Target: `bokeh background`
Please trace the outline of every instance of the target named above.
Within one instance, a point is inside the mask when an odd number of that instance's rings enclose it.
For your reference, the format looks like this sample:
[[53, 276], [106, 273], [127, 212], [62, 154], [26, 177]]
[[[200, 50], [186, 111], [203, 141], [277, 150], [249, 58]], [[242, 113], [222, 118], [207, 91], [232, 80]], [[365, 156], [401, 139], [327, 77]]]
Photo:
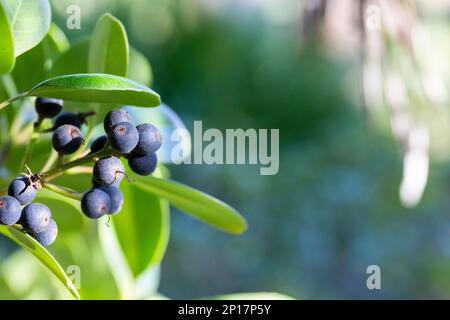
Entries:
[[[446, 0], [399, 1], [315, 0], [97, 0], [52, 0], [54, 19], [72, 41], [89, 34], [101, 13], [110, 12], [123, 21], [131, 43], [148, 57], [153, 69], [154, 87], [166, 103], [178, 113], [190, 130], [194, 120], [202, 120], [204, 128], [280, 128], [280, 171], [274, 176], [260, 176], [258, 165], [170, 165], [173, 178], [215, 195], [238, 209], [248, 220], [249, 230], [241, 236], [227, 235], [173, 210], [170, 242], [161, 267], [160, 293], [172, 298], [191, 298], [238, 292], [273, 291], [300, 298], [448, 298], [450, 294], [450, 121], [449, 114], [450, 70], [450, 3]], [[81, 7], [82, 23], [80, 30], [66, 30], [66, 7], [74, 3]], [[368, 290], [366, 268], [373, 264], [381, 266], [382, 290]], [[14, 245], [0, 238], [1, 257], [16, 254]], [[106, 288], [92, 294], [93, 298], [105, 298]], [[45, 297], [45, 293], [37, 292], [34, 297]]]

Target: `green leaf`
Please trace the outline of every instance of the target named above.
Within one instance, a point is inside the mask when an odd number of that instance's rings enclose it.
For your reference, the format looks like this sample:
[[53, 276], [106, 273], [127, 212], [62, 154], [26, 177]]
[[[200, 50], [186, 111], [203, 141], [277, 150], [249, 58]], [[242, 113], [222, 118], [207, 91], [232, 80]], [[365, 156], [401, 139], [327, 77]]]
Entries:
[[152, 90], [144, 86], [129, 79], [117, 76], [104, 74], [74, 74], [72, 75], [61, 76], [49, 79], [39, 84], [23, 95], [29, 96], [44, 96], [76, 101], [106, 103], [129, 104], [138, 106], [151, 107], [160, 105], [160, 96]]
[[116, 18], [110, 14], [104, 14], [98, 21], [91, 37], [88, 58], [88, 72], [93, 73], [103, 73], [121, 76], [127, 76], [129, 54], [129, 49], [127, 35], [123, 24]]
[[48, 189], [44, 188], [38, 192], [36, 197], [36, 201], [42, 203], [46, 205], [51, 209], [53, 217], [57, 223], [59, 231], [65, 232], [78, 231], [83, 228], [86, 224], [80, 209], [80, 202], [76, 200], [69, 198], [63, 196]]
[[0, 3], [0, 33], [1, 37], [0, 52], [0, 74], [8, 73], [13, 69], [15, 61], [14, 50], [14, 45], [13, 36], [10, 24], [6, 13], [1, 2]]
[[137, 50], [130, 46], [130, 56], [128, 72], [128, 78], [129, 78], [137, 82], [145, 85], [151, 87], [153, 83], [153, 74], [152, 69], [150, 64], [144, 55]]
[[52, 23], [48, 32], [47, 37], [49, 41], [49, 45], [52, 47], [51, 50], [56, 52], [61, 53], [69, 49], [70, 47], [70, 43], [68, 39], [60, 27], [54, 23]]
[[87, 73], [88, 56], [89, 44], [89, 39], [85, 38], [75, 43], [72, 47], [65, 51], [58, 57], [55, 60], [48, 74], [52, 77], [64, 75], [68, 74], [72, 74]]
[[36, 46], [45, 36], [49, 30], [51, 19], [51, 8], [48, 0], [2, 0], [4, 6], [8, 14], [13, 34], [15, 55], [16, 57]]
[[12, 226], [8, 226], [0, 225], [0, 232], [7, 237], [14, 241], [23, 248], [27, 250], [31, 253], [58, 278], [69, 291], [76, 299], [80, 299], [80, 295], [72, 282], [57, 261], [48, 251], [29, 235], [24, 233], [16, 227]]
[[161, 262], [168, 244], [170, 228], [170, 215], [169, 206], [167, 200], [158, 197], [144, 189], [140, 188], [133, 183], [122, 184], [121, 189], [124, 194], [125, 201], [121, 212], [113, 217], [116, 233], [124, 254], [135, 277], [142, 273], [149, 265]]
[[144, 177], [133, 175], [135, 185], [140, 188], [168, 200], [174, 206], [211, 225], [224, 231], [237, 234], [245, 231], [247, 227], [245, 219], [234, 209], [225, 203], [207, 194], [180, 183], [169, 180], [152, 177]]
[[[48, 34], [37, 46], [26, 52], [17, 58], [15, 67], [12, 74], [20, 93], [32, 87], [45, 80], [49, 69], [53, 61], [63, 50], [67, 49], [68, 41], [64, 34], [56, 25], [52, 25]], [[33, 72], [30, 72], [30, 65], [33, 69]]]

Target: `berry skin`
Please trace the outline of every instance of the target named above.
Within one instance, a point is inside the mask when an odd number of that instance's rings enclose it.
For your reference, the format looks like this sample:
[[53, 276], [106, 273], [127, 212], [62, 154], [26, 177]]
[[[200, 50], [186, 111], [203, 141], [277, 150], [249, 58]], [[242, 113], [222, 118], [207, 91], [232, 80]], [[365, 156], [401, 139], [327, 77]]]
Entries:
[[60, 115], [55, 119], [54, 123], [54, 127], [57, 128], [63, 125], [68, 124], [72, 125], [78, 128], [81, 128], [82, 122], [82, 121], [79, 116], [73, 113], [69, 112], [65, 112]]
[[12, 225], [16, 223], [17, 223], [20, 218], [22, 209], [19, 203], [14, 197], [8, 196], [4, 196], [0, 197], [0, 224], [7, 225]]
[[105, 157], [98, 160], [94, 166], [93, 170], [93, 174], [96, 181], [98, 183], [101, 185], [114, 186], [119, 186], [125, 174], [125, 169], [122, 162], [119, 158], [112, 156], [108, 156], [110, 157]]
[[108, 194], [100, 189], [96, 188], [97, 189], [92, 189], [85, 193], [82, 198], [81, 203], [81, 207], [84, 214], [88, 217], [92, 219], [97, 219], [110, 212], [111, 206], [111, 200]]
[[56, 222], [52, 219], [51, 218], [47, 226], [43, 231], [36, 233], [31, 233], [31, 236], [38, 241], [41, 245], [45, 246], [49, 246], [50, 245], [55, 241], [58, 234], [58, 228]]
[[59, 154], [66, 155], [71, 154], [78, 150], [84, 141], [81, 133], [79, 129], [75, 126], [66, 124], [61, 126], [57, 128], [53, 134], [52, 140], [52, 144], [54, 148]]
[[36, 111], [41, 118], [51, 118], [57, 115], [62, 109], [64, 104], [63, 100], [51, 98], [48, 98], [40, 97], [35, 100], [35, 107]]
[[25, 230], [30, 233], [35, 234], [43, 231], [48, 226], [52, 216], [50, 209], [46, 206], [42, 204], [38, 203], [32, 203], [25, 207], [22, 211], [22, 215], [20, 219], [20, 222]]
[[162, 141], [162, 137], [160, 131], [154, 126], [150, 124], [141, 124], [136, 127], [139, 134], [139, 141], [133, 152], [134, 153], [143, 155], [156, 152], [160, 148]]
[[92, 183], [93, 188], [96, 188], [102, 186], [96, 181], [95, 177], [92, 177], [91, 181]]
[[108, 139], [106, 135], [101, 135], [103, 136], [100, 136], [93, 141], [91, 145], [91, 153], [95, 153], [103, 149], [105, 146]]
[[131, 123], [127, 122], [120, 122], [113, 127], [108, 134], [109, 139], [112, 147], [118, 151], [122, 153], [129, 153], [135, 148], [138, 143], [139, 139], [139, 134], [137, 130]]
[[118, 187], [110, 186], [102, 186], [98, 188], [106, 193], [107, 193], [111, 200], [111, 207], [109, 213], [110, 214], [115, 214], [119, 212], [122, 208], [124, 200], [124, 197], [122, 192]]
[[114, 109], [116, 110], [111, 110], [106, 116], [104, 120], [104, 129], [106, 133], [109, 133], [113, 127], [117, 124], [121, 122], [127, 122], [132, 124], [133, 122], [131, 116], [125, 110], [121, 109]]
[[16, 177], [11, 183], [8, 188], [8, 195], [13, 197], [17, 199], [20, 205], [26, 205], [32, 201], [33, 201], [37, 193], [37, 189], [30, 183], [29, 178], [25, 177]]
[[149, 153], [151, 154], [143, 155], [131, 154], [128, 158], [128, 163], [131, 169], [136, 173], [140, 175], [146, 176], [149, 175], [155, 171], [157, 164], [157, 157], [156, 153]]

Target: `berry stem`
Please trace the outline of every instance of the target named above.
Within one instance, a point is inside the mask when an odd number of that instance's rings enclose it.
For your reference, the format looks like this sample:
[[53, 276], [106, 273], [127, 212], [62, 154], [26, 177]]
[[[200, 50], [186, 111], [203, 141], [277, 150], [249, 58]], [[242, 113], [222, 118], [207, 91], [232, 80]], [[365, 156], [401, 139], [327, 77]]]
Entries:
[[63, 196], [73, 199], [77, 200], [81, 200], [82, 196], [83, 195], [79, 193], [70, 189], [64, 187], [49, 183], [45, 183], [44, 185], [43, 183], [43, 187], [48, 189]]
[[93, 161], [97, 158], [111, 155], [116, 154], [116, 151], [111, 148], [107, 148], [100, 151], [96, 153], [90, 154], [76, 160], [68, 162], [57, 167], [49, 170], [49, 171], [43, 173], [45, 178], [45, 182], [49, 181], [56, 176], [57, 176], [62, 172], [75, 167], [84, 165], [89, 163]]
[[25, 165], [28, 164], [32, 156], [33, 150], [36, 143], [39, 138], [39, 129], [42, 123], [43, 119], [39, 117], [35, 124], [33, 125], [33, 129], [30, 140], [26, 147], [25, 153], [20, 166], [18, 170], [22, 170]]

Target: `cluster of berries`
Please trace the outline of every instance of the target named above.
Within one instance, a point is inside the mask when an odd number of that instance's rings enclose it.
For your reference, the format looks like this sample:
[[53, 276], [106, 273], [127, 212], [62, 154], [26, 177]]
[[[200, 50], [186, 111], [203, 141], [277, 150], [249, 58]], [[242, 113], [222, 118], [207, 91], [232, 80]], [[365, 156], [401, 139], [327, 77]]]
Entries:
[[[155, 171], [157, 164], [157, 160], [156, 151], [161, 147], [162, 137], [159, 130], [152, 125], [146, 123], [135, 126], [131, 117], [124, 109], [117, 109], [109, 112], [104, 119], [104, 129], [107, 134], [99, 137], [92, 142], [91, 149], [91, 153], [95, 153], [103, 149], [108, 144], [123, 157], [127, 158], [130, 168], [136, 173], [140, 175], [149, 175]], [[119, 188], [120, 183], [126, 175], [124, 165], [118, 157], [114, 156], [108, 156], [100, 159], [95, 163], [93, 170], [93, 188], [85, 193], [81, 201], [82, 210], [86, 216], [93, 219], [97, 219], [106, 214], [114, 214], [120, 211], [123, 203], [123, 194]]]
[[[97, 160], [93, 169], [92, 189], [88, 190], [81, 199], [81, 209], [86, 216], [93, 219], [97, 219], [106, 214], [114, 214], [120, 211], [124, 201], [123, 193], [118, 187], [126, 174], [124, 166], [119, 157], [123, 157], [127, 159], [130, 168], [139, 175], [149, 175], [155, 171], [157, 164], [156, 151], [161, 147], [162, 137], [160, 131], [151, 124], [144, 124], [134, 125], [130, 115], [124, 109], [117, 109], [109, 112], [104, 120], [104, 127], [106, 134], [95, 139], [91, 145], [91, 154], [96, 153], [110, 146], [114, 151], [114, 155], [106, 156]], [[39, 173], [35, 174], [27, 167], [28, 173], [14, 179], [8, 187], [8, 196], [0, 196], [0, 224], [6, 225], [21, 224], [23, 229], [43, 245], [47, 246], [54, 242], [57, 236], [58, 230], [57, 226], [48, 207], [40, 203], [32, 203], [36, 196], [38, 190], [42, 188], [40, 181], [43, 175]], [[58, 115], [63, 108], [64, 101], [58, 99], [48, 98], [36, 98], [35, 107], [38, 117], [38, 125], [44, 118], [54, 118], [53, 127], [46, 131], [53, 131], [52, 142], [53, 147], [61, 156], [71, 154], [77, 151], [85, 141], [80, 130], [86, 118], [94, 113], [80, 113], [76, 114], [68, 112]]]
[[18, 223], [22, 225], [23, 229], [43, 245], [47, 246], [53, 243], [57, 236], [58, 230], [56, 222], [52, 218], [51, 210], [43, 204], [39, 203], [32, 203], [41, 185], [39, 181], [42, 176], [39, 174], [32, 174], [27, 166], [28, 173], [21, 177], [15, 178], [10, 184], [8, 188], [8, 196], [0, 196], [0, 223], [6, 225], [12, 225]]

